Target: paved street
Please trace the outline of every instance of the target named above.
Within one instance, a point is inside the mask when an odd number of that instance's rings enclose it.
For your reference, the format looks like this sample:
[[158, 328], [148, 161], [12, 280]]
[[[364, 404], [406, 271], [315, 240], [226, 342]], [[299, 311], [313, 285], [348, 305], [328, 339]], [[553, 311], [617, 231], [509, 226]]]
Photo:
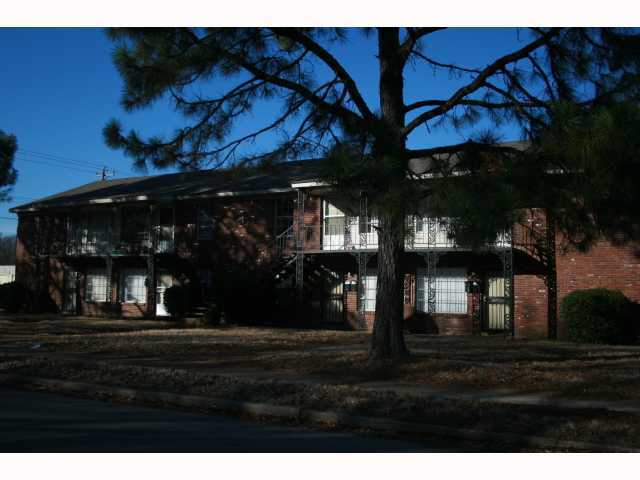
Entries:
[[383, 438], [268, 424], [218, 415], [195, 414], [178, 411], [108, 403], [47, 393], [26, 391], [0, 387], [0, 452], [383, 452], [437, 451], [422, 444], [390, 438]]

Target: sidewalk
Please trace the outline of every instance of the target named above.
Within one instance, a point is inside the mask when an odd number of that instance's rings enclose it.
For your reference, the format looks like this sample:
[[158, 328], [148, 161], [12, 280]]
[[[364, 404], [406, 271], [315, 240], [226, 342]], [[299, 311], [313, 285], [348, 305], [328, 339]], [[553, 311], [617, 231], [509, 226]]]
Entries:
[[[476, 389], [438, 386], [421, 383], [412, 383], [389, 380], [381, 381], [352, 382], [345, 384], [321, 377], [294, 375], [290, 374], [284, 375], [280, 372], [271, 372], [256, 368], [245, 368], [239, 367], [223, 370], [209, 367], [200, 371], [224, 378], [237, 379], [254, 382], [271, 382], [282, 385], [308, 385], [312, 386], [333, 385], [346, 385], [367, 391], [380, 393], [391, 392], [398, 395], [424, 399], [445, 399], [525, 406], [545, 407], [550, 409], [585, 410], [602, 410], [614, 412], [640, 414], [640, 400], [585, 400], [566, 397], [556, 392], [544, 391], [523, 391], [511, 389]], [[165, 364], [138, 358], [128, 358], [124, 357], [100, 360], [89, 359], [90, 355], [73, 353], [51, 352], [41, 352], [36, 349], [19, 348], [3, 349], [5, 353], [31, 357], [38, 355], [62, 359], [81, 361], [87, 365], [113, 365], [158, 368], [167, 368]]]

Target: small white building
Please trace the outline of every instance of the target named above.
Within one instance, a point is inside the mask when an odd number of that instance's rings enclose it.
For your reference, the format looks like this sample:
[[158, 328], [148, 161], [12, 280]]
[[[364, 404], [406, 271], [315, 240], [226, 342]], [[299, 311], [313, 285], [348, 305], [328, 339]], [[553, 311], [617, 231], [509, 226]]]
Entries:
[[15, 265], [0, 265], [0, 284], [3, 284], [13, 282], [15, 279]]

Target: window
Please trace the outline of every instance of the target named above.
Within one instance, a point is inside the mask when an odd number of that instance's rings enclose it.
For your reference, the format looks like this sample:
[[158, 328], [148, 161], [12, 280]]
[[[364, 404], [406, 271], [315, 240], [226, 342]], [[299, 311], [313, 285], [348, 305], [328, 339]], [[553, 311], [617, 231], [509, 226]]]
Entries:
[[[436, 313], [452, 313], [463, 314], [467, 313], [467, 294], [465, 290], [466, 272], [465, 268], [436, 268], [435, 289], [436, 299], [435, 309]], [[417, 278], [417, 311], [428, 312], [428, 288], [426, 271], [423, 269], [418, 271]]]
[[95, 253], [103, 251], [106, 248], [108, 229], [110, 218], [109, 212], [105, 211], [89, 211], [87, 217], [87, 226], [83, 233], [83, 237], [82, 241], [84, 249], [87, 253]]
[[146, 303], [147, 299], [147, 289], [146, 282], [147, 276], [145, 271], [131, 270], [129, 271], [124, 271], [123, 274], [122, 288], [123, 296], [122, 300], [127, 303]]
[[149, 229], [150, 215], [148, 211], [137, 209], [133, 209], [131, 210], [124, 210], [122, 216], [122, 227], [121, 234], [122, 240], [126, 243], [134, 245], [149, 246]]
[[205, 207], [200, 207], [198, 210], [198, 236], [199, 240], [210, 240], [213, 238], [213, 234], [215, 226], [215, 218], [213, 212], [209, 209]]
[[[442, 247], [449, 247], [454, 246], [453, 240], [449, 238], [449, 219], [445, 217], [435, 219], [425, 216], [415, 216], [415, 231], [417, 242], [425, 244], [435, 241], [435, 246]], [[432, 240], [430, 237], [430, 230], [432, 226], [434, 229], [435, 236]], [[429, 225], [431, 221], [435, 221], [435, 225]]]
[[108, 278], [105, 271], [88, 271], [86, 278], [86, 284], [85, 299], [89, 302], [107, 302], [107, 294]]
[[157, 224], [155, 227], [156, 235], [156, 251], [160, 253], [172, 251], [173, 247], [174, 227], [173, 212], [173, 208], [163, 208], [159, 210]]
[[324, 203], [324, 235], [343, 235], [345, 230], [345, 217], [344, 212], [339, 209], [330, 203], [326, 201]]
[[368, 272], [364, 279], [364, 310], [370, 312], [374, 312], [375, 310], [376, 299], [377, 281], [377, 275], [372, 272]]

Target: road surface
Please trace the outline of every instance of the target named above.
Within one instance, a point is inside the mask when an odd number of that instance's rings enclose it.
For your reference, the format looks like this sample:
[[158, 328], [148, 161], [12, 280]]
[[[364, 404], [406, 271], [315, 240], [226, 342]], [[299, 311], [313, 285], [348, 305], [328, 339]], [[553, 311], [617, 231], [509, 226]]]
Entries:
[[208, 415], [172, 410], [110, 403], [55, 394], [0, 387], [0, 452], [387, 452], [419, 452], [452, 450], [448, 447], [429, 448], [426, 444], [392, 438], [355, 435], [355, 434], [277, 425], [218, 415]]

